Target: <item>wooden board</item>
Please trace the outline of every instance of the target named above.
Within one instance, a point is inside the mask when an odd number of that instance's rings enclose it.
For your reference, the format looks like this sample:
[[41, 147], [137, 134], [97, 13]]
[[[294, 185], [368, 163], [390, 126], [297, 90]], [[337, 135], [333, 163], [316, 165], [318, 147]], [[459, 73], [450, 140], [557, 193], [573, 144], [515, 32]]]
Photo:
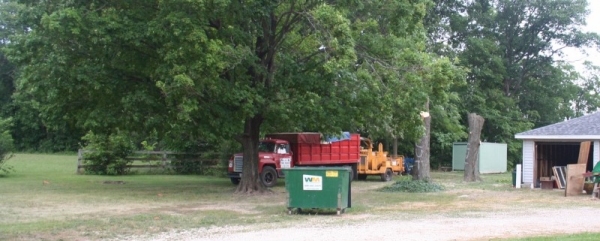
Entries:
[[586, 164], [567, 164], [567, 179], [565, 190], [565, 196], [574, 196], [581, 195], [583, 190], [584, 182], [584, 178], [582, 174], [584, 174], [586, 170]]
[[590, 140], [585, 142], [581, 142], [580, 147], [578, 162], [576, 163], [581, 164], [585, 164], [588, 162], [589, 152], [591, 144]]
[[566, 182], [566, 167], [564, 166], [554, 166], [552, 169], [554, 173], [555, 180], [558, 188], [562, 189], [565, 188]]

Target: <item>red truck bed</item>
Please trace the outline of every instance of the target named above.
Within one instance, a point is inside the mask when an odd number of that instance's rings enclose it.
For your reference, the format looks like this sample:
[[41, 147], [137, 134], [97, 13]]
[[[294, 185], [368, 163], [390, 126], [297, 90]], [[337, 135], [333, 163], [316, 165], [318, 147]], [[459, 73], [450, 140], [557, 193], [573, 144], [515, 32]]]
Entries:
[[321, 134], [319, 133], [301, 132], [303, 133], [278, 133], [266, 135], [269, 138], [285, 140], [289, 142], [293, 153], [293, 159], [294, 165], [301, 166], [330, 165], [353, 164], [358, 163], [360, 159], [360, 134], [350, 134], [349, 139], [336, 141], [328, 143], [321, 143]]

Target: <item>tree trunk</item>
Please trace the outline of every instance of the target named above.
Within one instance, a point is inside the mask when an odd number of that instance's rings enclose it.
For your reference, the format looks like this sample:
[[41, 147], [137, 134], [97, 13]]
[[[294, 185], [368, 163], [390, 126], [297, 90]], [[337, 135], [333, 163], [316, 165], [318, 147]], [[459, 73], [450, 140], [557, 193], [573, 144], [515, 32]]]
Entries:
[[424, 136], [420, 139], [419, 143], [415, 147], [415, 162], [412, 171], [412, 180], [424, 180], [429, 181], [430, 179], [430, 131], [431, 117], [429, 113], [429, 102], [428, 100], [425, 106], [426, 112], [422, 112], [421, 115], [424, 123], [425, 131]]
[[259, 115], [246, 119], [244, 125], [244, 133], [236, 139], [243, 145], [243, 162], [242, 177], [235, 193], [246, 193], [263, 192], [265, 188], [260, 180], [260, 176], [258, 170], [259, 161], [258, 150], [260, 127], [262, 123], [262, 117]]
[[398, 147], [397, 149], [398, 145], [398, 139], [395, 137], [394, 136], [393, 143], [393, 159], [396, 159], [398, 156], [397, 152], [399, 151], [397, 151]]
[[464, 181], [469, 182], [480, 181], [478, 160], [479, 154], [480, 142], [481, 144], [480, 137], [481, 133], [484, 122], [484, 118], [474, 113], [470, 113], [468, 116], [469, 130], [469, 134], [466, 154], [464, 172]]

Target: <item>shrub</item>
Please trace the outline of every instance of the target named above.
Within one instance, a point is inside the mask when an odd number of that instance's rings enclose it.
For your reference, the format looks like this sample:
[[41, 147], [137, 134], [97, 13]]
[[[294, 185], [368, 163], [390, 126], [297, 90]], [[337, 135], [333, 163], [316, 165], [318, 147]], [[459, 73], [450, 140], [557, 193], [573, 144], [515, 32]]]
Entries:
[[226, 172], [227, 167], [220, 164], [219, 157], [219, 153], [215, 152], [205, 152], [200, 155], [188, 155], [182, 154], [175, 156], [171, 162], [172, 169], [175, 173], [180, 174], [193, 174], [213, 176], [223, 176]]
[[92, 151], [84, 154], [85, 173], [88, 174], [111, 175], [121, 175], [128, 174], [130, 170], [127, 166], [131, 164], [132, 161], [126, 159], [134, 150], [134, 145], [127, 134], [119, 132], [108, 135], [96, 134], [90, 132], [81, 138], [87, 142], [86, 149]]
[[12, 119], [0, 119], [0, 176], [10, 173], [12, 171], [12, 167], [6, 164], [8, 159], [12, 158], [12, 152], [14, 149], [13, 139], [8, 130]]
[[426, 181], [416, 180], [418, 181], [408, 180], [401, 180], [396, 182], [389, 186], [384, 187], [379, 191], [388, 192], [401, 192], [418, 193], [435, 192], [442, 191], [445, 189], [442, 185]]
[[234, 153], [239, 151], [240, 145], [236, 141], [227, 139], [229, 140], [223, 140], [217, 143], [199, 143], [191, 141], [186, 146], [181, 146], [172, 149], [185, 153], [198, 153], [201, 155], [177, 155], [171, 162], [173, 172], [179, 174], [194, 174], [214, 176], [226, 176], [229, 157]]
[[202, 168], [201, 161], [197, 156], [193, 155], [177, 155], [177, 156], [172, 159], [174, 160], [171, 160], [171, 167], [175, 173], [180, 174], [202, 174]]

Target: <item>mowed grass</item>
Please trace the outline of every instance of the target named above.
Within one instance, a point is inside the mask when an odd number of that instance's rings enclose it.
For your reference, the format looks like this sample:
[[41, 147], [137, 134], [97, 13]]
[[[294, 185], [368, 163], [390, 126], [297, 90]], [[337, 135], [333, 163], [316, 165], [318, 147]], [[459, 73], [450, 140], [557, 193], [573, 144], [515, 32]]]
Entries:
[[[234, 194], [235, 186], [231, 184], [228, 178], [191, 175], [140, 175], [114, 176], [76, 175], [77, 156], [73, 155], [52, 155], [18, 154], [7, 162], [16, 171], [0, 179], [0, 240], [101, 240], [130, 235], [146, 235], [176, 229], [187, 229], [217, 226], [250, 225], [254, 228], [289, 227], [314, 218], [314, 213], [287, 216], [287, 194], [283, 180], [266, 195], [244, 195]], [[578, 202], [589, 197], [562, 198], [564, 192], [512, 188], [511, 173], [482, 175], [483, 182], [470, 183], [462, 182], [462, 172], [432, 172], [433, 181], [444, 185], [445, 191], [433, 193], [392, 193], [378, 191], [382, 187], [392, 184], [381, 182], [377, 176], [371, 176], [365, 181], [352, 181], [352, 207], [340, 218], [324, 218], [325, 223], [345, 222], [343, 223], [364, 222], [364, 218], [375, 217], [407, 220], [427, 214], [459, 216], [465, 212], [510, 210], [516, 208], [530, 208], [569, 205], [576, 203], [581, 206], [593, 205], [593, 202]], [[410, 178], [396, 175], [395, 180]]]
[[[131, 234], [164, 231], [173, 228], [186, 228], [249, 222], [256, 222], [257, 217], [256, 213], [279, 213], [283, 214], [285, 210], [281, 204], [255, 211], [255, 206], [267, 202], [268, 198], [282, 195], [245, 196], [233, 195], [235, 188], [228, 179], [224, 178], [189, 175], [143, 175], [111, 176], [79, 175], [75, 174], [77, 157], [68, 155], [52, 155], [16, 154], [7, 164], [14, 167], [14, 172], [0, 179], [0, 240], [31, 239], [56, 240], [65, 235], [65, 240], [76, 239], [71, 236], [75, 233], [101, 239], [120, 234]], [[276, 187], [280, 192], [284, 187]]]

